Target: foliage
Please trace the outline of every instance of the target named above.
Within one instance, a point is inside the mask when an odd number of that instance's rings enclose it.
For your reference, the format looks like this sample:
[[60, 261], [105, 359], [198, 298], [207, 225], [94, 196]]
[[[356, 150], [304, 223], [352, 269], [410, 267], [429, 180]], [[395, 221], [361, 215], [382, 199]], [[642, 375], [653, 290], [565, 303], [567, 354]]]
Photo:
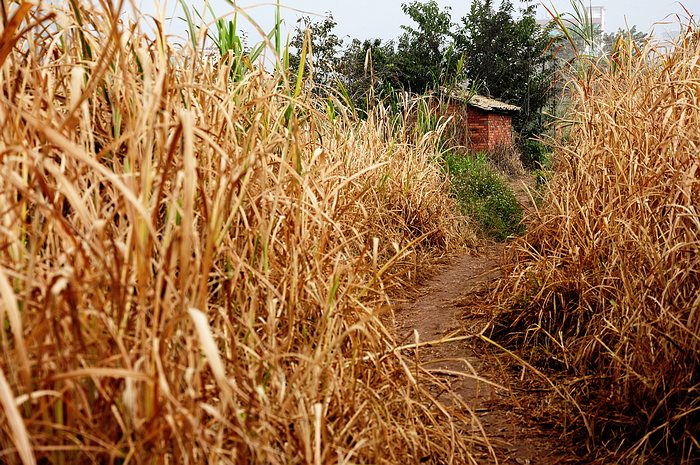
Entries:
[[452, 23], [449, 8], [441, 10], [435, 0], [431, 0], [424, 3], [416, 1], [402, 5], [402, 9], [415, 24], [415, 26], [402, 25], [403, 33], [396, 41], [383, 42], [379, 39], [361, 41], [354, 38], [343, 55], [339, 69], [344, 84], [356, 105], [365, 108], [365, 98], [389, 99], [390, 104], [397, 104], [397, 92], [407, 91], [420, 94], [427, 90], [436, 88], [439, 84], [455, 80], [461, 70], [459, 57], [454, 53], [450, 43]]
[[367, 100], [386, 100], [391, 103], [396, 100], [394, 96], [396, 89], [400, 89], [400, 69], [397, 62], [394, 42], [384, 42], [380, 39], [367, 40], [361, 41], [354, 38], [344, 53], [338, 69], [342, 83], [354, 105], [362, 109], [368, 109]]
[[[493, 11], [491, 0], [480, 0], [473, 3], [470, 14], [462, 20], [464, 26], [455, 28], [451, 18], [450, 8], [441, 9], [436, 0], [416, 1], [402, 4], [403, 11], [410, 19], [413, 25], [402, 25], [403, 33], [396, 41], [383, 42], [378, 39], [361, 41], [354, 38], [342, 53], [337, 52], [343, 43], [332, 32], [336, 24], [330, 17], [319, 23], [311, 23], [307, 17], [300, 20], [311, 33], [317, 82], [329, 84], [335, 70], [342, 89], [356, 107], [367, 109], [367, 99], [389, 99], [390, 104], [397, 105], [399, 92], [407, 91], [420, 94], [445, 86], [449, 88], [453, 86], [480, 88], [496, 97], [520, 106], [524, 109], [515, 119], [515, 129], [527, 136], [541, 132], [545, 123], [542, 111], [549, 98], [553, 76], [552, 54], [548, 52], [549, 38], [547, 31], [538, 26], [535, 20], [533, 7], [525, 9], [521, 18], [515, 19], [515, 11], [510, 1], [503, 2], [499, 10]], [[291, 44], [299, 50], [305, 37], [303, 28], [298, 28]], [[292, 57], [292, 69], [295, 69], [299, 57]]]
[[522, 154], [521, 158], [525, 167], [530, 170], [545, 169], [551, 169], [551, 149], [541, 141], [533, 139], [529, 139], [521, 144], [521, 148]]
[[[217, 17], [210, 3], [205, 3], [209, 11], [215, 18], [215, 30], [211, 31], [204, 26], [206, 12], [200, 12], [194, 7], [190, 8], [184, 0], [178, 0], [184, 16], [193, 50], [199, 50], [201, 35], [206, 34], [216, 46], [223, 66], [229, 68], [231, 78], [235, 81], [241, 81], [246, 73], [254, 69], [254, 63], [260, 58], [267, 47], [267, 40], [274, 40], [277, 57], [281, 57], [288, 52], [281, 50], [281, 17], [279, 0], [276, 7], [275, 24], [265, 38], [250, 49], [245, 48], [245, 37], [239, 33], [237, 26], [239, 11], [234, 4], [233, 20]], [[196, 23], [192, 13], [196, 15], [201, 24]], [[242, 13], [248, 19], [252, 21], [248, 14]], [[278, 62], [276, 65], [277, 69], [282, 64]]]
[[503, 0], [498, 9], [494, 8], [492, 0], [473, 0], [469, 13], [462, 20], [461, 26], [456, 31], [455, 50], [467, 57], [466, 72], [470, 79], [479, 85], [484, 92], [496, 98], [521, 107], [523, 111], [514, 118], [514, 129], [526, 138], [543, 131], [545, 121], [542, 111], [550, 98], [555, 69], [548, 31], [537, 24], [535, 16], [535, 6], [530, 6], [521, 11], [518, 18], [511, 0]]
[[621, 40], [634, 47], [643, 47], [644, 42], [649, 38], [648, 34], [637, 30], [636, 25], [633, 25], [629, 30], [622, 29], [618, 29], [618, 31], [613, 33], [603, 33], [601, 39], [603, 43], [603, 52], [607, 55], [612, 56], [619, 47], [617, 45], [618, 40]]
[[312, 76], [314, 83], [323, 87], [329, 87], [335, 84], [337, 77], [337, 72], [340, 62], [340, 53], [344, 42], [333, 31], [337, 24], [330, 11], [322, 21], [312, 21], [310, 17], [304, 16], [299, 19], [290, 43], [291, 48], [296, 51], [290, 54], [289, 63], [291, 74], [296, 74], [299, 68], [303, 46], [308, 34], [311, 46], [307, 58], [306, 68]]
[[[700, 144], [700, 65], [699, 30], [690, 26], [673, 47], [656, 50], [651, 42], [639, 48], [622, 40], [618, 45], [616, 66], [610, 66], [604, 61], [589, 61], [585, 74], [573, 75], [569, 84], [571, 104], [566, 119], [572, 122], [569, 138], [557, 143], [555, 173], [546, 190], [545, 203], [528, 220], [527, 234], [510, 248], [512, 262], [503, 270], [507, 277], [492, 294], [493, 301], [510, 310], [504, 314], [504, 335], [521, 337], [523, 351], [539, 363], [565, 371], [572, 379], [558, 390], [568, 402], [566, 411], [555, 412], [569, 433], [575, 424], [591, 452], [622, 453], [638, 463], [697, 463], [700, 456], [700, 395], [700, 328], [698, 288], [700, 281], [700, 180], [697, 148]], [[654, 461], [654, 454], [668, 455]]]
[[400, 70], [399, 83], [404, 90], [421, 94], [430, 89], [435, 89], [440, 83], [449, 80], [450, 66], [454, 68], [455, 61], [453, 50], [450, 46], [452, 34], [452, 24], [449, 6], [441, 10], [436, 0], [430, 0], [424, 3], [419, 1], [401, 4], [403, 12], [415, 23], [417, 27], [405, 25], [401, 26], [404, 32], [398, 40], [396, 56], [397, 64]]
[[463, 214], [471, 218], [480, 228], [482, 233], [500, 240], [522, 232], [521, 222], [522, 218], [522, 211], [512, 190], [504, 179], [491, 167], [484, 153], [469, 155], [459, 155], [447, 153], [445, 157], [446, 166], [451, 180], [452, 190], [458, 202]]

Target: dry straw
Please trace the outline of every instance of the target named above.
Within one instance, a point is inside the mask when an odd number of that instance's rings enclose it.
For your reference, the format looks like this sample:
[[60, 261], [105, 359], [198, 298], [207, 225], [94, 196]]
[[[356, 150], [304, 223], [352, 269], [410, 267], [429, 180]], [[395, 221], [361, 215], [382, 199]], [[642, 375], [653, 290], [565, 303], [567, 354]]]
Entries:
[[3, 0], [3, 13], [19, 15], [19, 23], [3, 16], [3, 46], [0, 55], [0, 287], [5, 325], [1, 334], [0, 463], [91, 463], [473, 463], [471, 450], [486, 441], [461, 432], [472, 424], [456, 398], [449, 409], [431, 396], [439, 382], [397, 350], [376, 309], [386, 308], [387, 292], [410, 282], [430, 256], [442, 254], [474, 238], [457, 217], [436, 157], [438, 133], [418, 134], [380, 108], [361, 121], [335, 97], [331, 106], [302, 85], [292, 90], [284, 76], [253, 67], [232, 71], [233, 60], [216, 61], [187, 46], [170, 44], [162, 34], [145, 36], [136, 24], [121, 24], [108, 1], [103, 9], [78, 1], [65, 10], [47, 5], [17, 8]]
[[509, 310], [510, 331], [518, 331], [540, 360], [568, 370], [574, 377], [567, 390], [585, 411], [581, 423], [589, 425], [590, 445], [624, 452], [643, 461], [654, 453], [667, 453], [689, 461], [700, 457], [700, 211], [700, 44], [697, 30], [691, 27], [672, 49], [654, 50], [652, 43], [640, 48], [620, 39], [609, 63], [584, 63], [569, 87], [572, 104], [568, 118], [572, 121], [570, 138], [557, 146], [556, 172], [543, 207], [531, 216], [527, 234], [510, 248], [512, 262], [496, 296]]

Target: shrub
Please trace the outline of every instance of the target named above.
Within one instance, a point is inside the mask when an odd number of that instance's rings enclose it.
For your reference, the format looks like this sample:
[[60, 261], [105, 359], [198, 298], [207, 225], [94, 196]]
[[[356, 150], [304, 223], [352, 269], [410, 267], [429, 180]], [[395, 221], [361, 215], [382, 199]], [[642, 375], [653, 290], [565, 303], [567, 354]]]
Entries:
[[447, 154], [445, 159], [452, 185], [452, 191], [457, 200], [462, 213], [474, 220], [483, 234], [502, 240], [521, 231], [522, 210], [505, 179], [499, 175], [489, 163], [483, 153], [463, 156], [454, 154]]
[[521, 151], [522, 163], [524, 167], [530, 170], [545, 169], [550, 169], [552, 165], [551, 158], [551, 149], [541, 141], [529, 139], [522, 144]]

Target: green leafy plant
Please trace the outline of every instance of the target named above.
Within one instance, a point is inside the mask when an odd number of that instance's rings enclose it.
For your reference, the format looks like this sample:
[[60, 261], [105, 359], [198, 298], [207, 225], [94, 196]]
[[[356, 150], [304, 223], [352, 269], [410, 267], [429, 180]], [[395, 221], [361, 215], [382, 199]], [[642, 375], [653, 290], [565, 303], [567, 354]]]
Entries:
[[521, 149], [522, 153], [521, 158], [525, 167], [531, 170], [550, 170], [552, 166], [551, 155], [551, 150], [545, 144], [538, 140], [530, 139], [522, 143]]
[[492, 0], [476, 0], [471, 3], [470, 10], [456, 29], [454, 40], [456, 52], [467, 57], [466, 73], [469, 78], [481, 86], [482, 93], [521, 107], [522, 111], [514, 117], [513, 124], [516, 132], [526, 137], [541, 134], [547, 122], [546, 107], [553, 95], [553, 82], [556, 76], [556, 68], [549, 30], [538, 25], [534, 5], [519, 10], [511, 0], [501, 1], [497, 9]]
[[[255, 21], [244, 11], [229, 0], [226, 0], [234, 10], [233, 19], [228, 20], [223, 17], [218, 17], [210, 4], [206, 2], [206, 7], [215, 19], [215, 31], [211, 31], [204, 26], [204, 15], [195, 8], [190, 9], [184, 0], [179, 0], [184, 16], [193, 50], [198, 51], [200, 43], [200, 36], [205, 33], [216, 46], [225, 66], [229, 66], [232, 78], [238, 82], [242, 80], [246, 72], [255, 69], [255, 64], [266, 49], [272, 49], [275, 54], [277, 70], [281, 68], [287, 69], [288, 63], [288, 45], [283, 49], [281, 43], [281, 16], [279, 0], [277, 1], [275, 13], [275, 22], [269, 33], [265, 34]], [[239, 34], [237, 25], [239, 13], [261, 33], [262, 40], [250, 49], [246, 49], [243, 36]], [[199, 19], [202, 25], [197, 25], [193, 16], [192, 11]]]
[[323, 20], [317, 21], [308, 16], [304, 16], [297, 20], [297, 25], [289, 43], [293, 51], [289, 57], [290, 73], [297, 73], [300, 67], [301, 55], [305, 42], [311, 41], [306, 47], [312, 52], [307, 54], [307, 73], [316, 87], [317, 92], [322, 89], [327, 92], [331, 87], [335, 85], [338, 78], [336, 71], [340, 62], [340, 51], [343, 45], [343, 40], [336, 35], [334, 31], [337, 24], [330, 12]]
[[513, 192], [503, 178], [489, 164], [484, 153], [466, 156], [450, 154], [445, 156], [446, 167], [449, 173], [452, 185], [452, 190], [463, 214], [471, 218], [477, 223], [483, 234], [503, 241], [509, 236], [521, 233], [522, 210], [517, 201]]

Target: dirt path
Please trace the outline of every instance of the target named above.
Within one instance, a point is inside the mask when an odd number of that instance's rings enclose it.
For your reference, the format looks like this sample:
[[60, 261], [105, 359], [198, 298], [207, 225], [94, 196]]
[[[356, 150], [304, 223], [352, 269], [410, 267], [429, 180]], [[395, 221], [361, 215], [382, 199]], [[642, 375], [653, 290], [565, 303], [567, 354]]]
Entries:
[[[418, 349], [423, 366], [436, 373], [445, 375], [452, 388], [478, 416], [479, 421], [496, 453], [499, 464], [557, 464], [570, 462], [561, 449], [561, 444], [555, 432], [534, 421], [541, 396], [536, 392], [541, 386], [530, 373], [525, 373], [513, 362], [512, 358], [477, 338], [444, 343]], [[500, 262], [504, 244], [491, 244], [474, 256], [467, 255], [454, 258], [448, 265], [420, 288], [417, 299], [398, 305], [396, 312], [398, 336], [405, 341], [414, 342], [416, 331], [421, 342], [441, 340], [447, 336], [478, 335], [491, 321], [490, 310], [481, 305], [476, 294], [498, 276], [497, 266]], [[478, 459], [483, 463], [495, 463], [493, 457], [485, 449]], [[529, 207], [528, 197], [522, 188], [517, 197], [525, 206]], [[478, 376], [467, 377], [450, 375], [451, 372], [470, 373]]]

